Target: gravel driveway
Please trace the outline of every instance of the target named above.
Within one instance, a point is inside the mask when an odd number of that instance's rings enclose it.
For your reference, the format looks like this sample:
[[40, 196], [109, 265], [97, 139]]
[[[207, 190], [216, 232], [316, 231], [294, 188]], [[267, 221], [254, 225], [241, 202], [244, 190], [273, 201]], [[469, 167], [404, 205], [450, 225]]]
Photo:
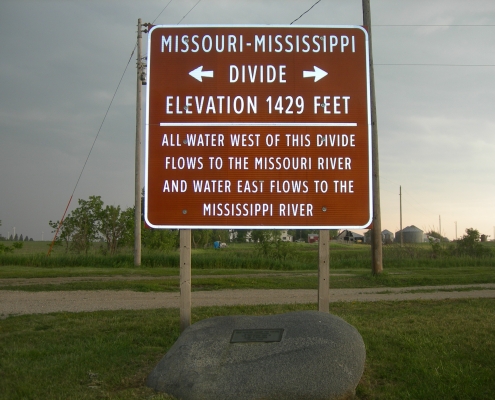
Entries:
[[[75, 312], [105, 310], [171, 308], [179, 308], [179, 293], [119, 291], [65, 291], [35, 292], [0, 290], [0, 316], [43, 313], [60, 312]], [[430, 286], [398, 288], [336, 289], [330, 289], [330, 302], [351, 301], [389, 301], [412, 300], [432, 300], [470, 298], [495, 298], [495, 284], [471, 284], [468, 285]], [[207, 306], [309, 303], [317, 303], [317, 290], [298, 289], [294, 290], [270, 290], [249, 289], [241, 290], [197, 291], [192, 293], [192, 307]]]

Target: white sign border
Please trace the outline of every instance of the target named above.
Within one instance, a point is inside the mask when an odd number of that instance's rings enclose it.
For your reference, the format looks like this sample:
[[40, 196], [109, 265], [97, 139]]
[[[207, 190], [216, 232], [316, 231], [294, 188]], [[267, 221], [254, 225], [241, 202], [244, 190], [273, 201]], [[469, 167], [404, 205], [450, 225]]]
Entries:
[[[371, 96], [370, 68], [369, 53], [369, 36], [367, 31], [363, 26], [355, 25], [262, 25], [258, 24], [238, 25], [205, 25], [200, 24], [196, 25], [154, 25], [148, 34], [147, 59], [147, 85], [149, 87], [150, 83], [151, 47], [151, 38], [152, 32], [156, 29], [171, 28], [175, 29], [180, 28], [289, 28], [293, 29], [306, 28], [345, 29], [358, 29], [364, 32], [365, 36], [367, 96], [368, 149], [369, 171], [369, 219], [367, 223], [361, 226], [347, 225], [326, 226], [314, 225], [303, 226], [299, 225], [195, 225], [155, 225], [151, 223], [148, 218], [148, 196], [149, 142], [149, 89], [146, 92], [145, 144], [145, 181], [144, 216], [145, 222], [150, 228], [157, 229], [282, 229], [367, 229], [371, 224], [373, 217], [372, 152]], [[183, 123], [172, 123], [168, 124], [162, 123], [161, 126], [235, 126], [260, 126], [260, 123], [221, 123], [197, 123], [193, 124]], [[312, 126], [312, 123], [262, 123], [261, 126], [295, 126], [299, 125]]]

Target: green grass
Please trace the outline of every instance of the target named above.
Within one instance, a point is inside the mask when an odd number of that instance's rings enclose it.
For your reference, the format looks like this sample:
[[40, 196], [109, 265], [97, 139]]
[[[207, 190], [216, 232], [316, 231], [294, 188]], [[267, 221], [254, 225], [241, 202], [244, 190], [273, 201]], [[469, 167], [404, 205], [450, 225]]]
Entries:
[[[0, 399], [169, 399], [164, 395], [159, 395], [144, 387], [144, 379], [179, 336], [178, 310], [158, 310], [124, 311], [84, 313], [63, 313], [10, 317], [0, 322]], [[333, 303], [330, 310], [356, 327], [363, 337], [367, 350], [365, 371], [357, 390], [357, 399], [495, 399], [495, 301], [490, 299], [361, 303]], [[193, 308], [193, 322], [206, 318], [222, 315], [266, 315], [306, 309], [315, 309], [315, 305], [274, 306]]]
[[[491, 283], [495, 283], [495, 268], [483, 267], [454, 267], [449, 269], [441, 268], [428, 268], [396, 269], [388, 270], [378, 276], [373, 276], [369, 270], [331, 270], [331, 273], [348, 275], [330, 275], [330, 288], [358, 288], [428, 286]], [[318, 278], [316, 272], [300, 271], [274, 274], [273, 271], [253, 270], [200, 270], [194, 269], [192, 279], [192, 290], [251, 289], [316, 289], [318, 284]], [[81, 281], [65, 283], [36, 283], [24, 285], [18, 285], [11, 283], [0, 283], [0, 290], [43, 291], [82, 290], [130, 290], [144, 292], [160, 292], [179, 291], [178, 270], [163, 270], [161, 275], [156, 275], [157, 269], [149, 269], [143, 268], [128, 274], [129, 280]], [[53, 277], [66, 275], [53, 275], [54, 270], [49, 268], [13, 267], [0, 267], [0, 277], [28, 277], [30, 272], [35, 277]], [[81, 276], [92, 277], [96, 276], [91, 269], [84, 275], [85, 269], [79, 269], [77, 274], [70, 276]], [[108, 276], [113, 276], [114, 269], [100, 269], [99, 272], [109, 271]], [[136, 276], [152, 277], [155, 279], [146, 279], [132, 280]], [[204, 273], [216, 272], [219, 276]], [[71, 271], [72, 269], [63, 269], [59, 271]], [[7, 268], [4, 274], [3, 268]], [[28, 268], [27, 272], [22, 269]]]
[[[289, 255], [284, 259], [279, 259], [274, 255], [262, 257], [255, 244], [230, 244], [227, 248], [219, 250], [209, 249], [192, 249], [192, 262], [197, 269], [259, 269], [282, 270], [316, 270], [318, 262], [318, 244], [296, 243], [288, 243]], [[72, 267], [113, 268], [133, 268], [132, 248], [121, 249], [118, 255], [111, 256], [102, 254], [101, 244], [96, 242], [88, 255], [79, 254], [66, 254], [63, 248], [57, 247], [50, 257], [46, 255], [48, 247], [46, 242], [24, 242], [24, 249], [17, 250], [12, 254], [4, 254], [0, 256], [0, 265], [16, 265], [51, 268]], [[485, 257], [451, 256], [436, 256], [429, 244], [408, 245], [403, 247], [396, 245], [383, 246], [383, 269], [397, 268], [440, 267], [495, 266], [495, 255], [494, 246], [490, 243], [485, 243], [486, 247], [492, 251]], [[333, 242], [330, 246], [330, 261], [333, 268], [342, 269], [358, 269], [369, 268], [371, 264], [371, 253], [369, 245], [346, 245]], [[142, 265], [149, 268], [173, 268], [179, 264], [179, 252], [164, 253], [143, 248]]]
[[[87, 267], [37, 267], [17, 265], [0, 265], [0, 279], [11, 278], [32, 278], [55, 277], [83, 277], [106, 276], [123, 276], [127, 277], [138, 276], [163, 277], [178, 276], [179, 271], [178, 267], [172, 268], [157, 268], [139, 267], [111, 268], [99, 267], [101, 268]], [[194, 269], [193, 274], [200, 275], [236, 275], [255, 274], [270, 273], [275, 274], [282, 271], [278, 271], [252, 269], [237, 269], [233, 270], [227, 269], [216, 269], [200, 270]], [[283, 271], [285, 273], [299, 273], [299, 271]]]

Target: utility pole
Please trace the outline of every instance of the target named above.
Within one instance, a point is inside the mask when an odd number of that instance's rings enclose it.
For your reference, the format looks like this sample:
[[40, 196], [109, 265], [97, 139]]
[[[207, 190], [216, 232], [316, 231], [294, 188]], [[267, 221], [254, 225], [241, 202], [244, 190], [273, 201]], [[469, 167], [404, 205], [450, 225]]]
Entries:
[[134, 266], [141, 266], [141, 148], [142, 126], [142, 80], [143, 66], [141, 52], [142, 26], [141, 19], [138, 19], [137, 32], [137, 75], [136, 98], [136, 131], [135, 154], [135, 210], [134, 223], [135, 227], [134, 232]]
[[403, 233], [402, 228], [403, 230], [402, 223], [402, 202], [401, 185], [400, 188], [400, 194], [399, 192], [400, 200], [400, 244], [402, 248], [403, 246]]
[[457, 241], [458, 236], [457, 238], [457, 221], [455, 221], [455, 238]]
[[441, 229], [441, 217], [439, 214], [439, 228], [440, 242], [442, 238]]
[[373, 210], [371, 243], [372, 255], [372, 270], [373, 274], [379, 274], [383, 272], [382, 253], [381, 215], [380, 199], [379, 170], [378, 137], [376, 110], [376, 104], [372, 50], [371, 14], [370, 9], [370, 0], [362, 0], [363, 16], [363, 26], [368, 30], [369, 46], [369, 62], [370, 84], [371, 110], [372, 138], [372, 176], [373, 198]]

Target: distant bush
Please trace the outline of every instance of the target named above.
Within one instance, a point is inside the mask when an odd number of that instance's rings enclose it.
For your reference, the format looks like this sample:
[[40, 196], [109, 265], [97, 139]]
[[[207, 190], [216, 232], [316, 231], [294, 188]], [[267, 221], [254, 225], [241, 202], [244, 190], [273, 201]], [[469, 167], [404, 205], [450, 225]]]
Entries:
[[472, 228], [468, 228], [462, 238], [453, 242], [447, 246], [442, 246], [441, 244], [430, 239], [430, 243], [432, 251], [433, 257], [449, 256], [460, 257], [471, 257], [476, 258], [491, 257], [495, 257], [495, 252], [491, 249], [481, 243], [479, 231]]
[[21, 242], [15, 242], [11, 245], [13, 246], [6, 246], [2, 243], [0, 243], [0, 254], [11, 253], [16, 249], [20, 249], [23, 247], [23, 243]]
[[480, 234], [478, 230], [470, 228], [468, 228], [465, 235], [460, 239], [454, 242], [454, 247], [451, 251], [456, 255], [466, 255], [475, 257], [490, 256], [494, 255], [493, 251], [489, 248], [483, 245], [480, 241]]

